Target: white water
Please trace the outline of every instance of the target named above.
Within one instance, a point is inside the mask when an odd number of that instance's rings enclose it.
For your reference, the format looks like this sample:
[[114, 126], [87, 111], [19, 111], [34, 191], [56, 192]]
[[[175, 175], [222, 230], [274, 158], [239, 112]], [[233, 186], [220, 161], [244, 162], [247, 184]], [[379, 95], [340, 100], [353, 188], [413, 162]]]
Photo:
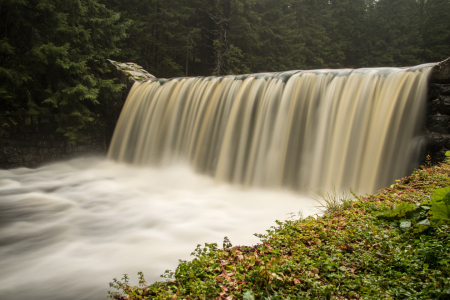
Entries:
[[[225, 235], [235, 244], [255, 245], [259, 240], [252, 233], [262, 233], [275, 223], [275, 219], [283, 220], [301, 211], [305, 217], [314, 211], [315, 202], [297, 193], [279, 190], [287, 187], [301, 192], [306, 187], [320, 190], [332, 188], [344, 189], [351, 187], [362, 193], [373, 191], [406, 174], [414, 163], [417, 146], [417, 131], [423, 111], [428, 74], [432, 64], [405, 69], [325, 70], [217, 78], [187, 78], [136, 84], [131, 91], [113, 138], [108, 157], [141, 166], [132, 166], [99, 159], [77, 160], [49, 165], [36, 169], [0, 170], [0, 299], [104, 299], [111, 278], [143, 271], [150, 283], [167, 269], [174, 269], [179, 259], [187, 259], [197, 244], [214, 243], [221, 244]], [[186, 161], [199, 172], [213, 176], [195, 174], [188, 166], [172, 165], [179, 160]], [[244, 189], [240, 186], [261, 186], [266, 189]], [[160, 168], [142, 166], [160, 164]], [[232, 186], [222, 182], [232, 182], [239, 185]]]
[[148, 282], [154, 282], [167, 269], [174, 270], [179, 259], [189, 259], [197, 244], [217, 242], [220, 247], [224, 236], [228, 236], [234, 245], [251, 245], [259, 242], [253, 233], [263, 233], [278, 220], [285, 220], [291, 212], [296, 214], [300, 211], [305, 215], [311, 214], [316, 203], [312, 200], [291, 192], [245, 189], [225, 184], [217, 185], [211, 178], [193, 173], [187, 166], [170, 166], [162, 169], [134, 167], [100, 159], [79, 159], [45, 166], [35, 170], [29, 169], [0, 170], [0, 299], [28, 300], [33, 299], [105, 299], [111, 279], [127, 272], [134, 280], [138, 271], [143, 271]]

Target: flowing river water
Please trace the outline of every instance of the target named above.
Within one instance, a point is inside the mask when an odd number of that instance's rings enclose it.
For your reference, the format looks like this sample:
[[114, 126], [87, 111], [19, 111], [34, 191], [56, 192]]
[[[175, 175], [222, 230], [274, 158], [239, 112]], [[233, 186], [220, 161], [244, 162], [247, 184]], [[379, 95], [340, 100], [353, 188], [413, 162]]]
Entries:
[[148, 282], [154, 282], [167, 269], [174, 270], [179, 259], [187, 259], [198, 243], [221, 243], [227, 235], [233, 244], [253, 245], [259, 242], [253, 233], [263, 233], [278, 220], [314, 214], [317, 203], [306, 194], [309, 188], [314, 191], [331, 189], [344, 190], [352, 188], [359, 193], [373, 192], [411, 171], [417, 164], [417, 157], [420, 150], [420, 127], [424, 112], [428, 75], [432, 65], [400, 69], [392, 68], [347, 70], [323, 70], [202, 78], [179, 78], [168, 80], [155, 80], [134, 85], [119, 120], [107, 158], [87, 158], [51, 164], [34, 169], [23, 168], [0, 171], [0, 299], [104, 299], [111, 279], [127, 272], [135, 281], [138, 270], [144, 272]]
[[228, 237], [234, 245], [251, 245], [259, 242], [253, 233], [263, 233], [278, 220], [286, 220], [292, 212], [296, 218], [299, 211], [308, 216], [314, 211], [315, 202], [293, 192], [245, 189], [227, 184], [218, 185], [211, 177], [194, 173], [187, 165], [175, 165], [158, 168], [137, 167], [97, 158], [90, 158], [52, 164], [34, 170], [26, 169], [0, 170], [0, 299], [44, 299], [48, 300], [81, 299], [105, 299], [112, 277], [122, 278], [122, 274], [128, 273], [135, 284], [138, 271], [143, 271], [148, 282], [162, 279], [158, 277], [167, 269], [174, 270], [179, 259], [189, 259], [197, 244], [216, 243], [221, 246], [224, 236]]

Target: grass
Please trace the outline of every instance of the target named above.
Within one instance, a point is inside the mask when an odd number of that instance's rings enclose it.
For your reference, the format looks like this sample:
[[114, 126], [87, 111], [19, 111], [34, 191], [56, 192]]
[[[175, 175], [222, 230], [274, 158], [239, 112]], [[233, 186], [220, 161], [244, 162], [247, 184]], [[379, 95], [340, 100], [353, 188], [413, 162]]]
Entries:
[[[431, 200], [446, 206], [445, 198], [437, 197], [438, 191], [450, 186], [450, 166], [448, 162], [434, 167], [425, 166], [375, 194], [354, 199], [324, 193], [322, 205], [326, 213], [323, 217], [280, 221], [265, 234], [257, 235], [262, 241], [255, 247], [233, 246], [227, 238], [221, 248], [214, 244], [199, 245], [192, 254], [193, 260], [180, 262], [176, 270], [163, 273], [164, 281], [147, 284], [141, 272], [139, 286], [130, 286], [127, 277], [112, 282], [111, 286], [121, 293], [110, 292], [109, 297], [116, 299], [243, 299], [247, 300], [262, 299], [450, 299], [450, 228], [445, 216], [436, 222], [436, 213], [430, 215], [433, 205], [428, 209]], [[426, 219], [433, 220], [429, 225], [418, 224]], [[402, 226], [409, 221], [411, 226]], [[434, 203], [435, 211], [439, 206]]]
[[319, 191], [315, 193], [322, 199], [316, 201], [320, 204], [316, 206], [321, 212], [325, 214], [336, 213], [346, 209], [350, 208], [353, 200], [354, 200], [353, 196], [344, 191], [341, 193], [337, 192], [335, 188], [331, 192], [323, 191]]

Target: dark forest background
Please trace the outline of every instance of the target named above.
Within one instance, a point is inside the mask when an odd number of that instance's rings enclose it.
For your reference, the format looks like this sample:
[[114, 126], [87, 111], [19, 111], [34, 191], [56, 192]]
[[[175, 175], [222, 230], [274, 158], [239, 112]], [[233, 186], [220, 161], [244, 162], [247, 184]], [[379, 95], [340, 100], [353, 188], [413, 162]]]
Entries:
[[323, 68], [352, 68], [386, 66], [408, 66], [428, 62], [437, 62], [450, 56], [450, 0], [383, 0], [379, 1], [363, 0], [135, 0], [108, 0], [102, 2], [106, 7], [121, 13], [122, 21], [129, 21], [128, 37], [118, 45], [123, 50], [113, 57], [122, 61], [134, 61], [158, 77], [216, 75]]
[[106, 58], [126, 62], [131, 61], [139, 64], [157, 77], [202, 76], [324, 68], [351, 68], [389, 66], [407, 66], [440, 61], [450, 56], [450, 0], [145, 0], [1, 0], [0, 6], [0, 114], [23, 110], [29, 114], [46, 115], [55, 113], [76, 118], [76, 122], [61, 123], [60, 130], [70, 139], [76, 139], [79, 129], [84, 128], [97, 117], [96, 108], [100, 103], [106, 103], [122, 86], [109, 79]]

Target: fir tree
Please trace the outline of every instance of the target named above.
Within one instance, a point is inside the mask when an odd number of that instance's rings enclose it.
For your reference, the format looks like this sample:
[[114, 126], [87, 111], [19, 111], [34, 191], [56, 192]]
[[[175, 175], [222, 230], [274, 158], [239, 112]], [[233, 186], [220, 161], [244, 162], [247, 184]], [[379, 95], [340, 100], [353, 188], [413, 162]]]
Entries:
[[0, 88], [3, 101], [2, 109], [9, 110], [25, 109], [31, 114], [45, 115], [56, 114], [60, 115], [60, 131], [70, 139], [82, 138], [79, 132], [97, 116], [97, 104], [104, 102], [123, 87], [106, 78], [109, 70], [105, 59], [119, 52], [116, 42], [125, 37], [125, 24], [118, 25], [119, 14], [110, 10], [95, 0], [69, 0], [65, 1], [49, 0], [7, 0], [0, 3], [1, 24], [2, 32], [0, 52], [2, 82]]

